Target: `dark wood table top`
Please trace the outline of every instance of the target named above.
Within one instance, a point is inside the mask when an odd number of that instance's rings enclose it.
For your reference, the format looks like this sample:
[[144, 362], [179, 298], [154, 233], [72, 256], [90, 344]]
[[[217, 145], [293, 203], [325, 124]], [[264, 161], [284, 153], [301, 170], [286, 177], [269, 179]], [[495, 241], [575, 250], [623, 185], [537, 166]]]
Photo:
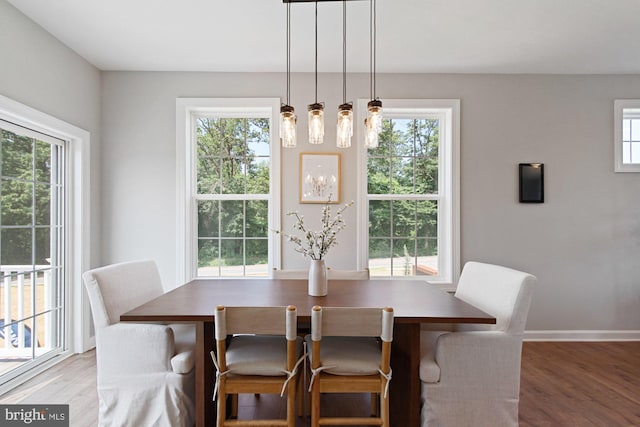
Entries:
[[494, 317], [458, 299], [439, 288], [424, 281], [406, 280], [330, 280], [328, 286], [328, 295], [323, 297], [312, 297], [307, 294], [307, 280], [278, 280], [266, 279], [200, 279], [194, 280], [122, 315], [120, 321], [199, 322], [213, 322], [216, 305], [237, 306], [275, 306], [296, 305], [300, 320], [309, 320], [313, 305], [341, 307], [394, 307], [395, 323], [495, 323]]

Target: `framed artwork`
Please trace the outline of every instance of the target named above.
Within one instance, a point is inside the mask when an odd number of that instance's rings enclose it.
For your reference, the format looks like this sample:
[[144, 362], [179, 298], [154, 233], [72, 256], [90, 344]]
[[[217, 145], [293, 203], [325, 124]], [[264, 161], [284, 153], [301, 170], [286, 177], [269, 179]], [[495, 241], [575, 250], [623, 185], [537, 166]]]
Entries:
[[520, 203], [544, 203], [544, 164], [540, 163], [519, 163], [519, 199]]
[[325, 203], [329, 202], [335, 204], [340, 202], [340, 153], [300, 153], [300, 203]]

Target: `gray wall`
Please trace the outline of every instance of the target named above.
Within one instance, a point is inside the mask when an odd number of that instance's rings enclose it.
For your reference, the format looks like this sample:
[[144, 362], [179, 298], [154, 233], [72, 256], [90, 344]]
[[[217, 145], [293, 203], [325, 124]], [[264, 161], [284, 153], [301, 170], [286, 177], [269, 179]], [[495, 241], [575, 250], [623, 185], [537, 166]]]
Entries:
[[[477, 260], [508, 265], [538, 275], [539, 281], [527, 328], [531, 330], [640, 330], [640, 174], [613, 174], [613, 99], [640, 98], [640, 76], [473, 75], [410, 75], [380, 75], [378, 87], [381, 98], [461, 98], [461, 191], [462, 261]], [[92, 154], [92, 266], [139, 258], [156, 258], [166, 287], [176, 286], [175, 253], [175, 97], [281, 97], [285, 91], [283, 74], [245, 74], [100, 72], [4, 1], [0, 0], [0, 93], [91, 132]], [[299, 115], [299, 148], [282, 151], [282, 212], [294, 209], [310, 212], [313, 207], [298, 204], [298, 155], [304, 151], [337, 151], [330, 142], [318, 148], [305, 143], [305, 106], [312, 101], [313, 87], [312, 74], [294, 74], [291, 100]], [[517, 204], [517, 162], [545, 162], [546, 202], [541, 205]], [[338, 74], [320, 75], [319, 97], [328, 104], [327, 139], [332, 142], [335, 130], [331, 113], [341, 101], [341, 79]], [[355, 226], [345, 229], [341, 242], [327, 262], [336, 268], [355, 268], [355, 255], [350, 242], [355, 242]], [[356, 199], [355, 148], [342, 150], [343, 200]], [[368, 97], [368, 76], [355, 74], [349, 78], [349, 100]], [[282, 250], [284, 268], [304, 268], [307, 262], [285, 245]], [[355, 209], [347, 211], [347, 223], [355, 225]]]
[[[540, 279], [526, 329], [533, 330], [640, 330], [640, 174], [613, 174], [613, 100], [617, 98], [640, 98], [640, 76], [490, 75], [410, 75], [379, 75], [379, 93], [382, 98], [461, 98], [461, 261], [477, 260], [502, 264], [533, 273]], [[279, 97], [285, 91], [283, 74], [243, 74], [103, 72], [103, 262], [149, 257], [159, 260], [165, 285], [175, 285], [175, 97]], [[298, 204], [298, 153], [318, 150], [306, 143], [304, 110], [313, 95], [312, 74], [294, 74], [292, 84], [292, 103], [298, 111], [300, 141], [296, 149], [282, 151], [282, 213], [295, 208], [308, 213], [316, 208]], [[545, 162], [545, 204], [518, 204], [517, 167], [518, 162]], [[330, 112], [326, 132], [329, 142], [318, 149], [335, 152], [333, 111], [341, 101], [341, 80], [339, 74], [320, 75], [319, 96]], [[327, 263], [338, 268], [355, 268], [355, 209], [346, 219], [353, 226], [342, 232], [341, 242]], [[356, 199], [355, 151], [353, 147], [342, 152], [343, 200]], [[349, 79], [349, 99], [368, 98], [368, 76], [356, 74]], [[282, 265], [286, 268], [305, 268], [307, 262], [284, 244]]]
[[100, 157], [100, 71], [52, 36], [4, 0], [0, 0], [0, 94], [90, 132], [91, 144], [91, 183], [92, 197], [91, 220], [91, 263], [94, 267], [100, 263], [100, 188], [99, 177]]

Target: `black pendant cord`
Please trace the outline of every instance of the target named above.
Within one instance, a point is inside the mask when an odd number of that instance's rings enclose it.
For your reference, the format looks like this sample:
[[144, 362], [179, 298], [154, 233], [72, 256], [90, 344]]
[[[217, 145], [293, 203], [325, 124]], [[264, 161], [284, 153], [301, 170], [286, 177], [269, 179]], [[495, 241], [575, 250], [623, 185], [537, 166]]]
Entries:
[[315, 2], [315, 103], [317, 104], [318, 103], [317, 99], [318, 66], [318, 22], [318, 4], [317, 0]]
[[346, 48], [346, 27], [347, 23], [346, 14], [346, 0], [343, 0], [343, 104], [346, 104], [346, 63], [347, 59]]
[[286, 56], [287, 60], [286, 67], [286, 80], [287, 78], [286, 91], [287, 105], [290, 105], [290, 74], [291, 62], [290, 57], [291, 51], [290, 44], [291, 40], [290, 35], [290, 13], [291, 3], [287, 3], [287, 22], [286, 39], [287, 37]]
[[370, 37], [370, 99], [373, 100], [374, 92], [374, 85], [373, 81], [374, 77], [373, 68], [373, 1], [375, 0], [370, 0], [370, 23], [369, 21]]
[[376, 86], [376, 51], [377, 49], [376, 42], [377, 36], [376, 38], [377, 32], [376, 23], [377, 19], [376, 6], [376, 0], [373, 0], [373, 92], [374, 98], [372, 99], [377, 99]]

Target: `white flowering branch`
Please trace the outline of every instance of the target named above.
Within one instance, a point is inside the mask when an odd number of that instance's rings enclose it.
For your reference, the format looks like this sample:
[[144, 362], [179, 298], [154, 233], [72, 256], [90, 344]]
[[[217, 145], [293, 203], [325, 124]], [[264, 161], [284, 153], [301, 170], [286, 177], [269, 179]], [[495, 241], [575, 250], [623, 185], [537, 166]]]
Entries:
[[283, 233], [279, 230], [275, 230], [276, 233], [281, 234], [290, 242], [295, 245], [295, 251], [313, 260], [323, 260], [330, 249], [338, 244], [337, 234], [347, 226], [342, 215], [347, 208], [354, 204], [353, 200], [337, 210], [335, 217], [331, 217], [330, 197], [322, 210], [321, 221], [322, 228], [318, 231], [311, 230], [306, 227], [304, 221], [304, 217], [297, 211], [293, 211], [287, 212], [287, 216], [293, 216], [296, 220], [293, 226], [294, 230], [301, 232], [302, 238], [296, 235]]

